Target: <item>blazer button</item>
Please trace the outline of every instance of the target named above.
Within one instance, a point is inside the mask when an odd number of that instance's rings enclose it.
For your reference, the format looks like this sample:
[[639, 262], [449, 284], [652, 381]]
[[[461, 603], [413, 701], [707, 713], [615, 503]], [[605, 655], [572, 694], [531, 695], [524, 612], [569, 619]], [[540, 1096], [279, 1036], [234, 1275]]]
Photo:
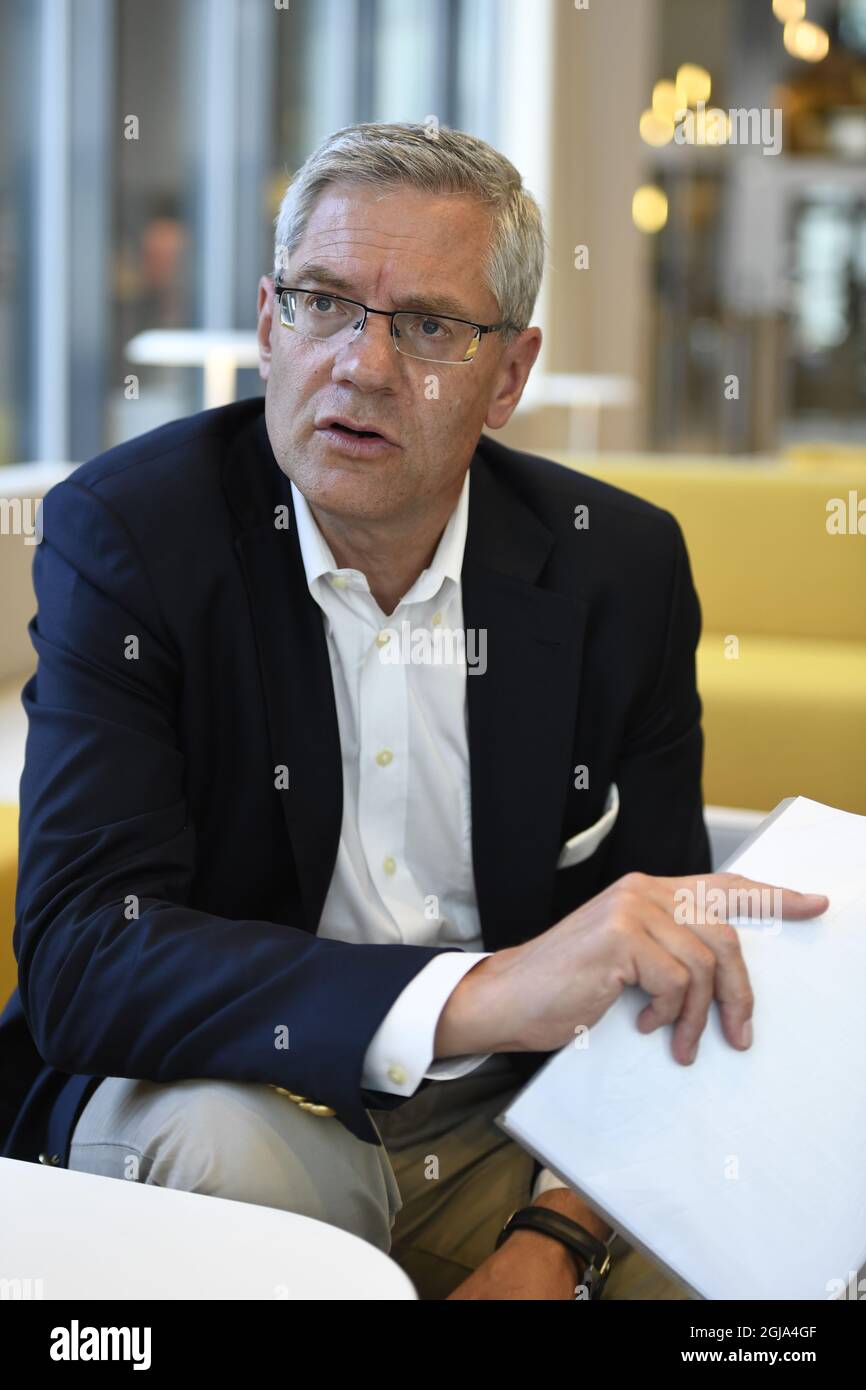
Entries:
[[272, 1087], [278, 1093], [285, 1096], [294, 1102], [302, 1109], [310, 1113], [320, 1116], [333, 1116], [337, 1113], [330, 1107], [313, 1102], [307, 1098], [272, 1083]]
[[287, 1089], [277, 1085], [273, 1085], [273, 1089], [278, 1093], [287, 1097], [296, 1103], [300, 1103], [306, 1100], [306, 1098]]
[[61, 1161], [59, 1154], [54, 1154], [40, 1153], [38, 1156], [38, 1163], [55, 1166], [59, 1165]]

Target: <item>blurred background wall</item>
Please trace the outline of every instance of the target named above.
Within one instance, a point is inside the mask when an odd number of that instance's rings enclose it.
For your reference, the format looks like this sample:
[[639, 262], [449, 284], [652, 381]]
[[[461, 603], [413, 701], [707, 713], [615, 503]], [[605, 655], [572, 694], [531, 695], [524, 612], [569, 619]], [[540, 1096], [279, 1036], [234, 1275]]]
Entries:
[[[800, 0], [531, 0], [247, 0], [1, 0], [0, 34], [0, 463], [42, 460], [81, 461], [113, 443], [203, 404], [200, 368], [129, 362], [125, 346], [147, 329], [252, 329], [257, 276], [271, 264], [271, 220], [288, 177], [326, 132], [358, 119], [429, 119], [464, 127], [498, 145], [517, 163], [545, 210], [552, 255], [538, 315], [546, 333], [542, 371], [600, 376], [583, 387], [584, 412], [551, 403], [534, 418], [516, 418], [509, 437], [544, 445], [578, 440], [593, 448], [735, 454], [761, 453], [808, 439], [859, 441], [866, 431], [866, 0], [809, 0], [804, 42], [774, 14], [806, 12]], [[678, 143], [663, 83], [674, 84], [684, 65], [701, 70], [676, 95], [695, 107], [704, 72], [709, 110], [782, 114], [781, 150], [769, 155], [761, 142], [731, 143], [708, 126], [691, 144]], [[261, 390], [256, 373], [243, 367], [235, 389], [245, 395]], [[736, 400], [718, 388], [731, 373], [740, 381]]]

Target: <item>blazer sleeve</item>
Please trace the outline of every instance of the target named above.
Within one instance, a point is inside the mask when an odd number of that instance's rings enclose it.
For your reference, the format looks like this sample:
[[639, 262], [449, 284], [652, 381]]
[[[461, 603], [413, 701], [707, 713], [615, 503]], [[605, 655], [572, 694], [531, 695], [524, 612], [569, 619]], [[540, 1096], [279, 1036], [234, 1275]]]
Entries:
[[605, 877], [609, 882], [633, 870], [661, 876], [679, 876], [711, 870], [710, 848], [703, 817], [702, 777], [703, 739], [701, 724], [702, 707], [696, 684], [695, 654], [701, 628], [701, 614], [684, 539], [678, 523], [668, 514], [668, 558], [660, 593], [657, 658], [653, 679], [634, 702], [633, 717], [625, 732], [616, 772], [621, 808], [606, 848]]
[[317, 937], [297, 923], [228, 919], [190, 906], [196, 858], [196, 831], [185, 802], [184, 752], [176, 732], [183, 664], [137, 548], [122, 520], [102, 497], [73, 477], [51, 489], [43, 501], [43, 540], [34, 552], [33, 573], [38, 609], [28, 628], [39, 661], [21, 696], [29, 719], [25, 763], [20, 790], [19, 870], [14, 941], [22, 1006], [36, 1047], [47, 1064], [65, 1073], [171, 1081], [193, 1077], [277, 1084], [331, 1106], [359, 1138], [380, 1142], [362, 1103], [362, 1066], [367, 1047], [395, 999], [440, 948], [346, 943]]

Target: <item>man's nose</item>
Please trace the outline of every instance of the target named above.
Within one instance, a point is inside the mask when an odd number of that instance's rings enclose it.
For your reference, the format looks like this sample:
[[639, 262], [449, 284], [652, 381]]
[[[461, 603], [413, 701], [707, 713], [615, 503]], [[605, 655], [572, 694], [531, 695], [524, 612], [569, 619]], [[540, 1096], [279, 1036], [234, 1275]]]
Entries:
[[334, 380], [349, 379], [368, 389], [390, 383], [399, 373], [399, 358], [391, 332], [391, 319], [385, 316], [369, 313], [363, 329], [338, 348], [335, 358], [332, 376]]

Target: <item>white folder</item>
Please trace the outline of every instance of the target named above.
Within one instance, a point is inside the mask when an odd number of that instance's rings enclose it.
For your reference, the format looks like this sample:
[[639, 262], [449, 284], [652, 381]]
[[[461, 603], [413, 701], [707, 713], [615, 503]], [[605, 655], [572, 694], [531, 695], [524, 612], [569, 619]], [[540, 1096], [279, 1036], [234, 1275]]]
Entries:
[[755, 880], [829, 896], [831, 906], [822, 917], [804, 921], [736, 922], [755, 998], [753, 1046], [744, 1053], [729, 1046], [722, 1033], [715, 1002], [691, 1067], [673, 1061], [670, 1026], [644, 1036], [635, 1025], [648, 996], [629, 988], [599, 1022], [552, 1055], [497, 1119], [502, 1128], [582, 1196], [612, 1227], [700, 1298], [817, 1300], [866, 1297], [866, 819], [804, 798], [783, 801], [725, 867]]

